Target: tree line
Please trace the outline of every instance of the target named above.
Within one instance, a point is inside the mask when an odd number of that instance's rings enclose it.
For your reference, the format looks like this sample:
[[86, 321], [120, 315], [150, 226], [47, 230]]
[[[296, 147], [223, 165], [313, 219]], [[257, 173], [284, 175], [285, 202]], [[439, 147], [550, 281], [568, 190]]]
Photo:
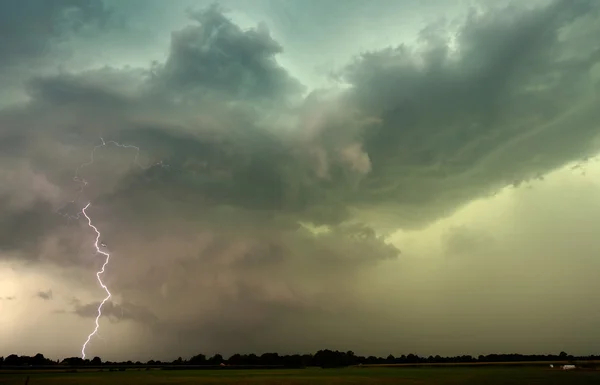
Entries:
[[102, 361], [99, 357], [85, 360], [79, 357], [71, 357], [60, 360], [52, 360], [39, 353], [34, 356], [21, 356], [14, 354], [4, 357], [0, 357], [0, 367], [35, 366], [69, 366], [73, 367], [84, 366], [210, 366], [262, 366], [296, 368], [302, 368], [312, 366], [327, 368], [361, 365], [386, 364], [456, 363], [483, 363], [498, 362], [502, 363], [521, 362], [592, 360], [600, 360], [600, 356], [595, 355], [585, 356], [573, 356], [564, 352], [559, 354], [537, 355], [509, 354], [498, 354], [480, 355], [476, 357], [465, 355], [449, 357], [442, 357], [438, 355], [425, 357], [414, 354], [402, 355], [397, 357], [390, 354], [386, 357], [368, 356], [357, 355], [351, 351], [344, 352], [325, 349], [312, 354], [279, 355], [278, 353], [250, 354], [234, 354], [226, 359], [220, 353], [209, 357], [203, 354], [199, 354], [187, 359], [179, 358], [170, 362], [151, 360], [144, 363], [131, 361], [121, 362]]

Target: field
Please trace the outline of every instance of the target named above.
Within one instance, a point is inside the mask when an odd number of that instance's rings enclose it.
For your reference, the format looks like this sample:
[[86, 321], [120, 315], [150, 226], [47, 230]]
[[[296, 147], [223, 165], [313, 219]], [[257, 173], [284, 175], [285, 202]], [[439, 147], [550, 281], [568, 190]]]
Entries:
[[171, 370], [130, 370], [119, 372], [82, 371], [73, 373], [61, 372], [24, 371], [0, 372], [0, 385], [27, 385], [73, 385], [146, 384], [167, 385], [210, 384], [297, 385], [356, 384], [374, 384], [439, 385], [478, 384], [545, 385], [560, 384], [577, 385], [600, 384], [600, 370], [582, 370], [564, 371], [547, 367], [496, 367], [458, 366], [456, 367], [379, 367], [331, 369], [314, 368], [291, 370]]

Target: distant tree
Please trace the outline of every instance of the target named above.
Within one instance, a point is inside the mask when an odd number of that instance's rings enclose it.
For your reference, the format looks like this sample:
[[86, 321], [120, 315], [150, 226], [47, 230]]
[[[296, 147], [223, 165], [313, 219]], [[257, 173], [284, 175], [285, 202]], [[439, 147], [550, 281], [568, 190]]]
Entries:
[[240, 354], [234, 354], [227, 359], [227, 363], [230, 365], [244, 365], [245, 363], [245, 357]]
[[81, 366], [85, 364], [87, 360], [83, 360], [82, 358], [78, 357], [68, 357], [70, 358], [65, 358], [62, 362], [67, 365], [72, 366]]
[[222, 355], [217, 353], [212, 357], [209, 359], [208, 360], [208, 364], [211, 365], [219, 365], [222, 363], [224, 363], [224, 359], [223, 359]]
[[245, 364], [248, 365], [257, 365], [260, 363], [260, 359], [259, 358], [256, 354], [252, 353], [251, 354], [245, 355], [244, 356]]
[[7, 366], [21, 366], [22, 364], [22, 362], [19, 356], [15, 354], [11, 354], [4, 359], [4, 364]]
[[362, 363], [362, 361], [368, 361], [368, 359], [364, 360], [364, 357], [358, 357], [351, 351], [346, 352], [334, 351], [327, 349], [316, 352], [312, 359], [306, 360], [313, 362], [309, 363], [315, 366], [319, 366], [325, 368], [329, 368], [342, 367]]
[[336, 359], [336, 353], [328, 349], [320, 350], [314, 355], [313, 362], [314, 365], [324, 368], [329, 368], [339, 366]]
[[304, 368], [307, 366], [309, 362], [304, 359], [304, 357], [298, 354], [293, 354], [295, 355], [288, 355], [281, 357], [280, 362], [281, 365], [288, 368]]
[[187, 362], [191, 365], [205, 365], [206, 363], [206, 356], [203, 354], [199, 354], [193, 357]]
[[262, 365], [279, 365], [280, 363], [280, 358], [278, 354], [279, 353], [265, 353], [261, 355], [260, 360]]
[[366, 363], [369, 364], [377, 364], [379, 360], [377, 359], [379, 358], [372, 355], [371, 355], [366, 358]]
[[[358, 356], [352, 351], [343, 352], [335, 350], [324, 349], [318, 351], [314, 354], [306, 354], [280, 355], [276, 353], [264, 353], [260, 357], [255, 354], [234, 354], [226, 361], [219, 353], [208, 359], [202, 354], [194, 355], [188, 362], [180, 357], [170, 364], [181, 365], [188, 363], [196, 365], [259, 365], [278, 366], [290, 368], [303, 368], [309, 366], [319, 366], [325, 368], [369, 364], [398, 363], [410, 363], [415, 364], [427, 362], [443, 363], [482, 362], [506, 362], [560, 360], [572, 362], [574, 360], [598, 360], [599, 356], [591, 355], [586, 357], [570, 355], [563, 351], [559, 354], [537, 355], [525, 355], [513, 353], [509, 354], [496, 354], [480, 355], [476, 358], [469, 355], [442, 357], [438, 355], [431, 355], [426, 358], [413, 354], [403, 355], [396, 357], [390, 353], [386, 358], [374, 356]], [[78, 357], [65, 358], [61, 361], [55, 361], [45, 358], [43, 354], [39, 353], [34, 356], [19, 356], [15, 354], [0, 358], [0, 366], [54, 365], [60, 363], [71, 366], [92, 365], [96, 366], [103, 363], [99, 357], [95, 357], [91, 360]], [[125, 370], [125, 365], [142, 365], [138, 362], [127, 361], [114, 364], [123, 366], [118, 370]], [[161, 361], [149, 360], [148, 365], [157, 366], [164, 365]], [[107, 361], [103, 364], [110, 367], [113, 362]]]
[[347, 366], [357, 365], [359, 362], [359, 360], [355, 353], [352, 351], [350, 350], [345, 353], [345, 361]]

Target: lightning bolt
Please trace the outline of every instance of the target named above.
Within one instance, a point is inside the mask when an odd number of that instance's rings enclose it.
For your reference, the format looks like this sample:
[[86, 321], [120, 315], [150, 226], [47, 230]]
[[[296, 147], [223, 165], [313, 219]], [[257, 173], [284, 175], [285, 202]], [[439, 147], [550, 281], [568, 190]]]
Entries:
[[[93, 147], [90, 153], [89, 160], [78, 167], [76, 169], [72, 180], [80, 185], [80, 186], [73, 199], [68, 202], [67, 205], [63, 206], [62, 211], [68, 204], [75, 205], [79, 201], [84, 192], [85, 188], [88, 184], [88, 181], [81, 177], [80, 174], [83, 169], [94, 164], [96, 151], [100, 148], [110, 145], [126, 149], [131, 149], [135, 150], [135, 154], [133, 162], [139, 169], [146, 170], [158, 166], [165, 168], [170, 167], [161, 161], [156, 162], [146, 166], [141, 165], [138, 160], [140, 153], [140, 147], [128, 144], [124, 144], [114, 141], [105, 141], [104, 138], [100, 137], [101, 143]], [[61, 213], [61, 207], [56, 212], [70, 220], [78, 220], [83, 212], [79, 212], [75, 215], [70, 215], [67, 213]]]
[[100, 276], [105, 273], [105, 268], [109, 262], [110, 258], [110, 254], [100, 249], [99, 245], [98, 245], [101, 234], [97, 227], [93, 224], [91, 219], [88, 215], [86, 211], [89, 207], [91, 203], [89, 203], [82, 209], [81, 213], [84, 215], [88, 222], [88, 226], [93, 229], [96, 234], [94, 245], [97, 254], [101, 254], [105, 256], [105, 260], [100, 270], [96, 274], [97, 279], [100, 285], [104, 290], [107, 294], [107, 295], [98, 306], [96, 319], [95, 320], [95, 327], [93, 331], [88, 335], [87, 339], [83, 345], [81, 350], [82, 358], [83, 360], [86, 357], [85, 350], [92, 337], [97, 334], [99, 327], [99, 320], [102, 315], [102, 308], [105, 303], [110, 299], [112, 295], [107, 286], [103, 282]]
[[[91, 218], [86, 211], [90, 206], [92, 202], [88, 202], [86, 206], [76, 215], [61, 214], [70, 220], [72, 219], [79, 220], [81, 213], [87, 220], [88, 226], [97, 234], [93, 245], [96, 251], [96, 255], [102, 254], [105, 258], [101, 268], [96, 274], [97, 280], [102, 288], [107, 293], [106, 297], [102, 300], [97, 309], [97, 315], [95, 319], [95, 328], [88, 336], [81, 349], [81, 355], [84, 360], [86, 356], [85, 351], [87, 346], [94, 336], [99, 336], [99, 321], [102, 314], [102, 307], [112, 296], [108, 288], [101, 279], [110, 260], [110, 254], [102, 250], [100, 246], [106, 247], [103, 245], [99, 245], [101, 234], [97, 227], [93, 223]], [[74, 199], [69, 202], [69, 204], [77, 204], [84, 192], [85, 188], [89, 183], [79, 175], [82, 169], [94, 163], [94, 155], [97, 149], [109, 145], [114, 145], [121, 148], [131, 149], [135, 150], [134, 164], [143, 170], [145, 170], [158, 165], [164, 168], [169, 168], [161, 161], [145, 167], [139, 164], [138, 161], [140, 151], [139, 147], [131, 145], [126, 145], [113, 141], [106, 141], [100, 137], [101, 143], [93, 148], [91, 152], [89, 161], [80, 165], [75, 171], [73, 181], [81, 185]], [[60, 209], [57, 211], [60, 213]]]

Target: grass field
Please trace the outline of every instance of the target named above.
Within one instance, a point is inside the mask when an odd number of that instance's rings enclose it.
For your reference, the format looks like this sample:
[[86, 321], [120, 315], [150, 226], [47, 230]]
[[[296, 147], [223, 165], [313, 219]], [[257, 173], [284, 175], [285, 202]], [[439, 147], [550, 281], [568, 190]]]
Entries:
[[119, 372], [80, 371], [75, 373], [57, 372], [0, 372], [0, 385], [24, 385], [28, 376], [28, 385], [71, 385], [148, 384], [152, 385], [225, 384], [307, 385], [346, 384], [396, 384], [419, 385], [472, 384], [493, 385], [497, 384], [524, 385], [549, 385], [558, 384], [577, 385], [600, 385], [600, 371], [575, 370], [571, 371], [553, 370], [548, 367], [491, 367], [472, 367], [372, 368], [359, 368], [325, 369], [314, 368], [294, 370], [196, 370], [172, 371], [154, 370], [144, 371], [130, 370]]

